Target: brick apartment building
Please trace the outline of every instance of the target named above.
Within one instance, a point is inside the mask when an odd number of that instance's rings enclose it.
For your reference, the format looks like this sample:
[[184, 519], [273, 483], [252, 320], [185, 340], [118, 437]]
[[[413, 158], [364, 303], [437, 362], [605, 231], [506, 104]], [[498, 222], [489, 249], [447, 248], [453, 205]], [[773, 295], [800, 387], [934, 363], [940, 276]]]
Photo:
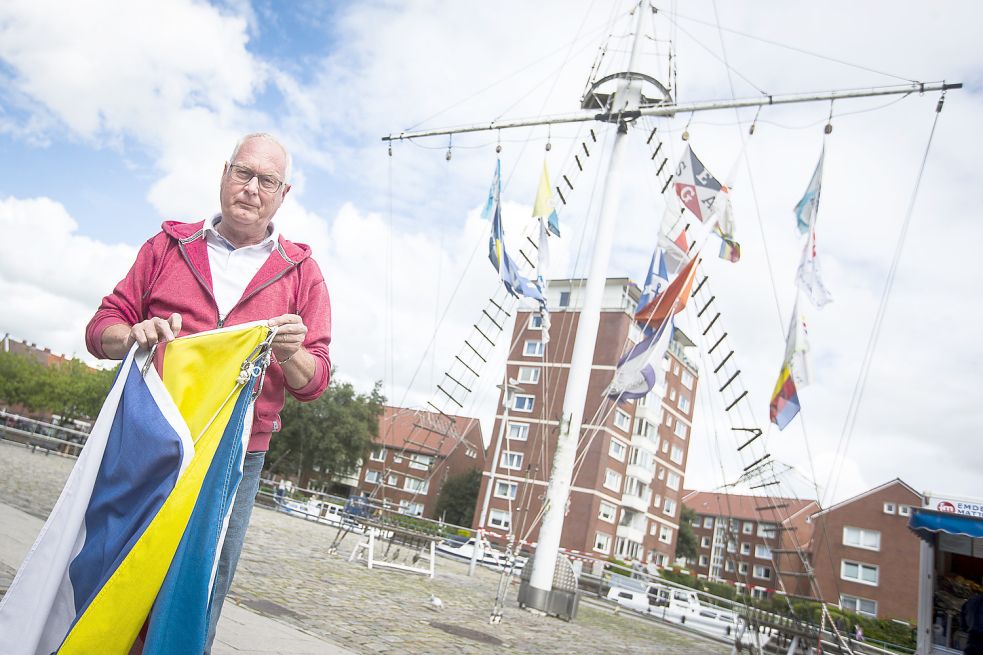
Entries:
[[913, 621], [917, 618], [919, 555], [919, 539], [907, 528], [912, 509], [922, 505], [922, 496], [900, 479], [895, 479], [812, 515], [813, 536], [812, 565], [823, 601], [869, 616]]
[[480, 425], [477, 419], [465, 417], [453, 417], [455, 428], [461, 437], [460, 441], [453, 435], [447, 435], [445, 422], [433, 412], [386, 406], [379, 420], [379, 434], [376, 447], [364, 462], [357, 476], [357, 492], [406, 514], [436, 519], [435, 511], [440, 492], [446, 479], [474, 469], [481, 470], [486, 462]]
[[[694, 344], [678, 329], [663, 366], [667, 368], [666, 385], [637, 401], [613, 406], [602, 396], [629, 341], [637, 341], [642, 334], [632, 319], [639, 295], [639, 289], [626, 278], [607, 279], [569, 504], [560, 542], [561, 548], [597, 557], [668, 565], [674, 558], [683, 485], [698, 377], [696, 366], [687, 359], [683, 349]], [[527, 544], [538, 541], [539, 520], [553, 459], [584, 286], [584, 280], [551, 280], [546, 296], [552, 319], [547, 345], [538, 313], [517, 312], [505, 377], [519, 385], [506, 412], [500, 399], [473, 526], [489, 529], [492, 541], [511, 531]], [[492, 488], [486, 523], [480, 527], [481, 507], [489, 484]]]
[[777, 590], [796, 590], [801, 583], [803, 567], [797, 549], [808, 548], [812, 532], [808, 518], [820, 508], [815, 501], [786, 498], [770, 498], [688, 490], [683, 498], [684, 505], [695, 512], [691, 525], [698, 544], [698, 557], [690, 567], [699, 577], [714, 581], [731, 583], [739, 589], [747, 589], [754, 597], [765, 597]]

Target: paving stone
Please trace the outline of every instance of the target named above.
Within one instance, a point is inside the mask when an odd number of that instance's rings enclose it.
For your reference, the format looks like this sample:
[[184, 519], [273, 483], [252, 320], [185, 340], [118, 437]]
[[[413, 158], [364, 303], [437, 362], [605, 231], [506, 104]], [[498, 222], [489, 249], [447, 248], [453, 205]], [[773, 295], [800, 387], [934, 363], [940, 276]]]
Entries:
[[[256, 507], [230, 596], [231, 600], [354, 652], [443, 655], [488, 655], [500, 653], [558, 655], [595, 655], [614, 652], [620, 655], [722, 655], [731, 651], [729, 646], [680, 632], [670, 627], [621, 615], [581, 603], [577, 619], [570, 623], [520, 610], [516, 604], [517, 579], [509, 588], [502, 623], [493, 626], [489, 621], [501, 575], [480, 567], [474, 577], [467, 576], [467, 564], [439, 558], [436, 578], [385, 569], [369, 570], [365, 564], [346, 560], [362, 536], [347, 535], [336, 552], [330, 550], [338, 529]], [[22, 446], [0, 442], [0, 501], [43, 519], [50, 512], [75, 460], [34, 453]], [[429, 601], [431, 593], [443, 600], [444, 610], [434, 612]], [[0, 586], [10, 573], [0, 569]], [[400, 558], [410, 558], [413, 553], [403, 548]]]

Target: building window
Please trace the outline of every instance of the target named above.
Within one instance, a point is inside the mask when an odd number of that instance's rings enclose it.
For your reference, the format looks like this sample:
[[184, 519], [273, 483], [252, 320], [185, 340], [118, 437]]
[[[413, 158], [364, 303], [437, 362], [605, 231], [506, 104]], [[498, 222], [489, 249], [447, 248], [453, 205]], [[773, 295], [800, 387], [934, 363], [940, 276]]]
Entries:
[[711, 541], [709, 536], [703, 536], [701, 539], [701, 548], [709, 548], [710, 546]]
[[842, 560], [841, 565], [841, 578], [845, 580], [849, 580], [877, 587], [879, 575], [879, 567], [875, 565], [870, 565], [846, 560]]
[[849, 611], [875, 618], [877, 617], [877, 601], [846, 595], [840, 595], [840, 609]]
[[537, 384], [540, 379], [540, 368], [536, 367], [526, 367], [519, 367], [518, 374], [518, 382], [526, 384]]
[[669, 399], [671, 402], [675, 402], [677, 395], [675, 388], [670, 388], [669, 393]]
[[707, 516], [705, 516], [703, 522], [703, 527], [707, 529], [712, 528], [713, 526], [714, 521], [713, 517]]
[[682, 439], [686, 439], [688, 435], [688, 429], [687, 425], [683, 422], [677, 420], [674, 429], [674, 434]]
[[608, 534], [597, 532], [595, 535], [595, 542], [593, 548], [596, 551], [609, 554], [611, 538]]
[[754, 527], [754, 523], [750, 521], [744, 521], [742, 528], [743, 534], [749, 535], [753, 533]]
[[659, 533], [659, 541], [668, 544], [672, 544], [673, 529], [667, 526], [660, 526]]
[[614, 417], [614, 425], [625, 432], [630, 432], [631, 424], [631, 419], [630, 415], [620, 409], [616, 409]]
[[683, 449], [677, 445], [673, 445], [671, 449], [670, 460], [677, 464], [682, 464], [684, 455]]
[[709, 557], [705, 555], [701, 555], [699, 558], [699, 566], [704, 567], [708, 566], [709, 561]]
[[494, 493], [495, 497], [511, 500], [515, 500], [517, 496], [517, 490], [518, 484], [513, 482], [501, 481], [497, 481], [496, 484]]
[[669, 471], [667, 475], [666, 486], [673, 490], [678, 490], [680, 486], [681, 480], [681, 476], [671, 471]]
[[620, 462], [624, 462], [627, 447], [624, 443], [615, 439], [611, 439], [609, 446], [609, 455]]
[[401, 500], [399, 504], [400, 508], [400, 513], [412, 516], [422, 516], [424, 510], [424, 506], [422, 503], [412, 502], [405, 500]]
[[691, 526], [694, 527], [699, 528], [701, 524], [701, 517], [698, 515], [694, 515], [694, 516], [691, 521]]
[[532, 412], [535, 404], [535, 397], [531, 395], [526, 395], [518, 394], [513, 397], [513, 410], [519, 412]]
[[523, 453], [507, 452], [503, 452], [501, 456], [500, 465], [503, 469], [518, 470], [522, 469]]
[[771, 579], [771, 569], [768, 567], [760, 565], [755, 565], [753, 568], [753, 576], [757, 578], [764, 579]]
[[399, 486], [399, 480], [398, 476], [394, 474], [390, 474], [387, 479], [387, 484], [394, 487]]
[[400, 464], [403, 462], [403, 458], [400, 456], [396, 455], [393, 459], [393, 463], [396, 464]]
[[773, 523], [767, 523], [763, 522], [758, 524], [757, 536], [765, 538], [774, 538], [777, 533], [777, 525]]
[[686, 389], [692, 390], [695, 379], [693, 375], [687, 370], [683, 369], [681, 373], [681, 383]]
[[529, 432], [529, 424], [521, 423], [515, 423], [509, 422], [508, 427], [507, 439], [514, 441], [527, 441]]
[[757, 558], [770, 560], [772, 557], [770, 549], [767, 545], [763, 544], [755, 544], [754, 555]]
[[737, 545], [736, 542], [732, 541], [728, 541], [727, 544], [726, 549], [728, 553], [736, 553], [737, 549]]
[[887, 514], [895, 514], [895, 503], [884, 503], [883, 508], [883, 512]]
[[647, 451], [636, 448], [632, 448], [630, 454], [629, 463], [644, 469], [650, 474], [654, 472], [656, 467], [654, 457]]
[[571, 291], [561, 291], [559, 301], [559, 307], [564, 308], [569, 307], [570, 303]]
[[409, 468], [420, 470], [429, 470], [433, 464], [435, 459], [434, 456], [418, 454], [410, 454]]
[[907, 505], [899, 505], [897, 509], [898, 509], [898, 515], [903, 516], [910, 516], [911, 512], [911, 507]]
[[542, 315], [537, 313], [532, 313], [530, 317], [528, 325], [528, 329], [533, 330], [541, 330], [543, 325], [543, 319]]
[[599, 503], [598, 519], [610, 523], [614, 523], [615, 520], [616, 506], [610, 503], [604, 502], [603, 501]]
[[503, 529], [509, 529], [511, 526], [511, 517], [509, 512], [507, 511], [492, 509], [489, 516], [489, 525]]
[[740, 551], [742, 555], [750, 555], [751, 551], [751, 544], [747, 542], [742, 542], [740, 545]]
[[742, 575], [747, 575], [748, 571], [748, 564], [743, 562], [742, 562], [738, 564], [738, 573]]
[[881, 531], [845, 526], [843, 530], [843, 544], [849, 546], [871, 550], [879, 551]]
[[675, 515], [676, 509], [676, 501], [667, 497], [664, 501], [663, 509], [665, 514], [671, 517]]
[[664, 453], [668, 453], [670, 444], [668, 439], [664, 439], [661, 443], [661, 451]]
[[689, 398], [685, 395], [680, 393], [678, 398], [678, 402], [677, 407], [684, 413], [689, 413], [691, 404]]
[[523, 355], [529, 357], [542, 357], [544, 352], [544, 343], [539, 340], [526, 340], [524, 346]]
[[380, 448], [372, 451], [370, 455], [370, 458], [372, 461], [383, 462], [385, 461], [386, 453], [386, 448]]
[[365, 483], [378, 484], [381, 478], [381, 472], [376, 470], [367, 470], [365, 476]]
[[429, 489], [429, 481], [408, 476], [404, 477], [404, 490], [416, 493], [427, 494]]
[[725, 571], [728, 572], [733, 572], [735, 569], [734, 562], [731, 560], [726, 560], [725, 565]]
[[671, 427], [673, 418], [671, 414], [667, 410], [663, 410], [664, 423], [667, 427]]
[[622, 475], [610, 469], [606, 469], [603, 485], [606, 488], [619, 493], [621, 489]]

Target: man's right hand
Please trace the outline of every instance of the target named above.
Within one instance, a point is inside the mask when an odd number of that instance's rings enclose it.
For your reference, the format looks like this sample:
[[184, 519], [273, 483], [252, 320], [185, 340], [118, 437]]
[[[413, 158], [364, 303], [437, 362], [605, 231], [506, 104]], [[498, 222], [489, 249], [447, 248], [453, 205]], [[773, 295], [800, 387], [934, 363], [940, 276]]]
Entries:
[[134, 343], [138, 344], [140, 348], [148, 350], [158, 343], [174, 340], [179, 335], [182, 325], [182, 320], [180, 314], [174, 313], [166, 320], [162, 318], [152, 318], [132, 326], [124, 324], [113, 325], [106, 328], [102, 335], [102, 344], [104, 353], [108, 358], [118, 360], [124, 358]]
[[166, 342], [174, 340], [180, 332], [182, 324], [181, 314], [173, 313], [167, 320], [157, 317], [143, 321], [131, 327], [125, 343], [127, 352], [134, 342], [142, 349], [148, 350], [160, 342]]

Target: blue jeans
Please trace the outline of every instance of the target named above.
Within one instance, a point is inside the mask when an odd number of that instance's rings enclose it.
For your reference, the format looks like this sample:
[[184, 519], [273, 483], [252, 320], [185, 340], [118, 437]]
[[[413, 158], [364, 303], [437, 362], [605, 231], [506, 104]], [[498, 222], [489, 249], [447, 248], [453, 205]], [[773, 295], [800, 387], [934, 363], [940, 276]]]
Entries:
[[246, 452], [243, 464], [243, 476], [240, 482], [233, 505], [225, 538], [220, 556], [214, 584], [205, 655], [210, 654], [223, 604], [232, 583], [250, 519], [252, 510], [259, 487], [261, 473], [265, 457], [265, 451]]

